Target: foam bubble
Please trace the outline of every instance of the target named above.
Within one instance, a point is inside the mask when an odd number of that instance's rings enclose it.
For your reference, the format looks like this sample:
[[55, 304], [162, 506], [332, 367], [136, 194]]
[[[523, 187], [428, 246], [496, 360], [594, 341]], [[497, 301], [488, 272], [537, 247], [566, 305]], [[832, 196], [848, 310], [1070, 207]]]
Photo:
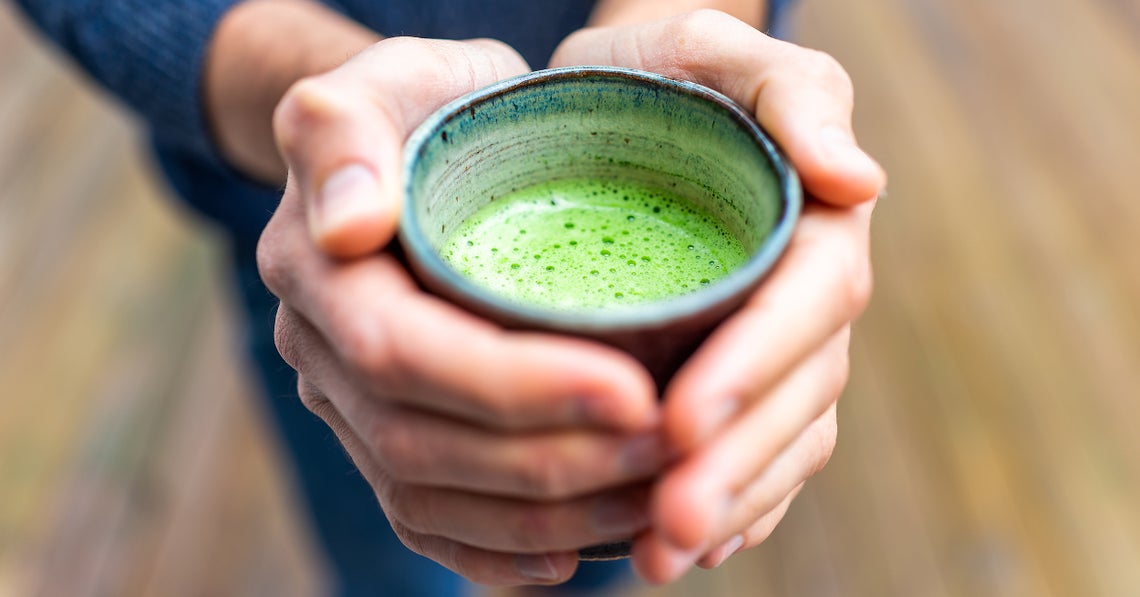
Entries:
[[[715, 218], [677, 195], [641, 185], [614, 181], [562, 180], [523, 189], [492, 200], [449, 236], [440, 252], [450, 264], [479, 283], [516, 301], [558, 308], [594, 308], [658, 300], [711, 285], [746, 259], [743, 247]], [[625, 264], [619, 267], [598, 268], [598, 260]], [[505, 252], [516, 258], [498, 257]], [[517, 259], [528, 254], [534, 259]]]

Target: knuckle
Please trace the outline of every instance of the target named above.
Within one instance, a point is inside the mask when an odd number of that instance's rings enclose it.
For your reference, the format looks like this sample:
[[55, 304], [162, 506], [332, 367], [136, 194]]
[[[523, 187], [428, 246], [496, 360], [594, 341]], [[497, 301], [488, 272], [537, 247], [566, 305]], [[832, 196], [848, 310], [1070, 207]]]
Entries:
[[274, 345], [285, 362], [295, 370], [300, 371], [301, 340], [299, 331], [293, 320], [290, 309], [283, 304], [279, 304], [277, 310], [274, 331]]
[[736, 19], [720, 11], [708, 8], [695, 10], [675, 16], [665, 24], [665, 38], [669, 40], [667, 57], [663, 64], [667, 72], [662, 73], [668, 76], [684, 78], [691, 76], [709, 63], [713, 41], [726, 31], [741, 25]]
[[330, 421], [330, 416], [333, 412], [334, 407], [326, 396], [314, 385], [306, 380], [303, 376], [299, 376], [297, 391], [303, 405], [314, 414], [326, 422]]
[[509, 391], [502, 387], [494, 376], [485, 376], [480, 379], [470, 379], [464, 394], [464, 407], [470, 416], [487, 423], [498, 429], [519, 431], [526, 429], [534, 414]]
[[[834, 410], [834, 402], [842, 395], [850, 376], [850, 357], [847, 343], [835, 344], [831, 351], [832, 355], [830, 364], [825, 368], [822, 383], [823, 398], [832, 406], [828, 407]], [[834, 419], [834, 413], [827, 415]]]
[[[341, 416], [336, 407], [326, 394], [317, 386], [306, 380], [303, 376], [299, 376], [298, 383], [298, 395], [303, 405], [327, 425], [342, 444], [351, 451], [349, 444], [353, 442], [353, 432], [347, 421]], [[366, 466], [360, 470], [373, 483], [375, 475], [369, 475]], [[360, 466], [360, 461], [353, 459]]]
[[853, 84], [849, 75], [837, 59], [825, 52], [812, 49], [805, 49], [801, 71], [820, 82], [829, 90], [847, 97], [853, 94]]
[[417, 436], [416, 427], [404, 416], [392, 409], [393, 412], [386, 412], [377, 417], [369, 433], [369, 447], [378, 463], [394, 480], [408, 482], [415, 480], [423, 469], [421, 455], [424, 449], [422, 442]]
[[482, 579], [487, 573], [477, 550], [467, 547], [448, 539], [418, 532], [397, 519], [388, 514], [389, 522], [394, 532], [404, 546], [416, 554], [430, 559], [461, 576], [476, 582], [483, 582]]
[[569, 473], [563, 459], [554, 450], [547, 448], [534, 448], [528, 452], [518, 472], [518, 483], [525, 494], [536, 498], [549, 499], [561, 499], [569, 496], [572, 489], [572, 477]]
[[863, 260], [854, 267], [855, 271], [848, 279], [846, 294], [847, 304], [853, 316], [859, 316], [869, 306], [873, 293], [873, 278], [869, 262]]
[[397, 522], [414, 534], [429, 532], [424, 526], [425, 517], [422, 512], [426, 507], [427, 496], [421, 495], [411, 487], [391, 480], [380, 487], [373, 487], [378, 499], [382, 505], [386, 514], [393, 523]]
[[341, 327], [344, 331], [338, 340], [339, 351], [349, 367], [368, 379], [377, 380], [391, 379], [395, 371], [399, 370], [403, 360], [396, 344], [391, 337], [376, 325], [356, 325], [351, 323]]
[[869, 259], [862, 251], [843, 251], [844, 258], [839, 262], [839, 302], [849, 319], [855, 319], [868, 307], [873, 293], [873, 275]]
[[279, 146], [286, 155], [294, 153], [301, 144], [305, 133], [340, 119], [348, 112], [345, 102], [345, 95], [324, 80], [320, 76], [303, 78], [292, 85], [278, 104], [273, 115], [273, 129]]
[[845, 348], [839, 355], [839, 361], [833, 369], [829, 388], [829, 396], [838, 398], [845, 389], [850, 377], [850, 361], [848, 353]]
[[514, 61], [518, 55], [516, 51], [508, 44], [500, 40], [487, 37], [469, 40], [469, 43], [479, 48], [486, 53], [487, 57], [494, 61]]
[[286, 296], [290, 293], [292, 286], [292, 277], [287, 266], [288, 259], [285, 253], [285, 247], [278, 240], [281, 225], [278, 218], [274, 216], [266, 226], [258, 242], [256, 249], [256, 261], [260, 277], [270, 291], [278, 297]]
[[375, 474], [368, 477], [368, 481], [373, 491], [375, 497], [386, 517], [393, 523], [397, 521], [397, 517], [392, 514], [391, 505], [397, 502], [397, 495], [400, 485], [395, 480], [391, 478], [383, 468], [377, 465], [375, 468]]
[[677, 15], [673, 20], [674, 32], [689, 36], [706, 36], [712, 33], [722, 32], [725, 28], [734, 27], [741, 22], [722, 11], [709, 8], [701, 8]]
[[429, 548], [428, 541], [425, 540], [425, 536], [417, 533], [400, 521], [389, 516], [389, 523], [393, 530], [404, 546], [418, 555], [431, 558], [436, 559]]
[[462, 546], [454, 542], [448, 541], [440, 556], [435, 557], [436, 561], [448, 568], [457, 574], [473, 582], [490, 586], [498, 584], [488, 570], [483, 559], [477, 551], [473, 548]]
[[507, 523], [506, 535], [513, 549], [522, 552], [540, 552], [548, 549], [543, 538], [555, 536], [556, 531], [550, 506], [539, 503], [530, 503], [520, 506]]
[[432, 39], [421, 38], [410, 36], [392, 36], [384, 39], [377, 43], [375, 47], [380, 52], [385, 53], [385, 58], [389, 52], [393, 56], [403, 56], [407, 58], [414, 59], [424, 52], [432, 52], [434, 47], [438, 45], [439, 41]]
[[378, 80], [388, 85], [406, 85], [411, 83], [417, 75], [423, 78], [429, 78], [440, 72], [440, 66], [447, 63], [450, 58], [448, 48], [456, 43], [448, 40], [429, 39], [407, 36], [388, 37], [376, 44], [376, 52], [372, 58], [378, 64], [384, 64], [384, 69], [377, 74]]
[[815, 452], [815, 459], [808, 476], [813, 476], [825, 468], [834, 452], [834, 449], [837, 443], [838, 428], [833, 409], [817, 426]]

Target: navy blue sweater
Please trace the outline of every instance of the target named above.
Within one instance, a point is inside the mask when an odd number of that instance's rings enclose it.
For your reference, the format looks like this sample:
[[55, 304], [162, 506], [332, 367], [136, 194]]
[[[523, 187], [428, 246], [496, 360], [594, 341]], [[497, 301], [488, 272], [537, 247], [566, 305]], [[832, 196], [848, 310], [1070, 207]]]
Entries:
[[[194, 207], [229, 230], [239, 248], [251, 249], [280, 198], [279, 190], [254, 183], [226, 165], [209, 134], [202, 106], [201, 74], [208, 42], [221, 16], [239, 0], [16, 0], [34, 22], [88, 73], [142, 116], [150, 129], [161, 167], [179, 194]], [[495, 37], [513, 46], [536, 68], [545, 66], [554, 48], [567, 35], [584, 24], [595, 2], [589, 0], [419, 0], [399, 2], [375, 0], [321, 0], [328, 5], [383, 35], [409, 35], [438, 38]], [[773, 0], [771, 22], [779, 24], [779, 12], [792, 0]]]

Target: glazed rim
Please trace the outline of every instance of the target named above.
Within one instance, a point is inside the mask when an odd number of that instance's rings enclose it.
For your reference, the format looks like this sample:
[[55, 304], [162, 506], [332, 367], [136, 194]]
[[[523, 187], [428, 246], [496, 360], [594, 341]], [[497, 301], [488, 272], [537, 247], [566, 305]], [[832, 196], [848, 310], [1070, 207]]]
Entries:
[[[502, 81], [463, 96], [442, 107], [426, 119], [406, 141], [404, 153], [404, 202], [399, 227], [401, 244], [411, 259], [430, 272], [439, 281], [484, 310], [537, 328], [558, 329], [575, 332], [606, 332], [649, 327], [688, 317], [730, 301], [765, 277], [789, 243], [803, 204], [802, 188], [798, 176], [780, 150], [748, 113], [727, 96], [701, 85], [635, 69], [600, 67], [568, 67], [536, 71]], [[565, 310], [528, 305], [509, 300], [477, 284], [450, 267], [430, 245], [424, 235], [411, 204], [413, 194], [412, 181], [417, 162], [425, 144], [436, 136], [445, 125], [488, 99], [534, 84], [576, 79], [632, 79], [649, 83], [717, 105], [750, 136], [766, 158], [777, 177], [782, 209], [771, 231], [745, 263], [712, 285], [668, 299], [613, 308]]]

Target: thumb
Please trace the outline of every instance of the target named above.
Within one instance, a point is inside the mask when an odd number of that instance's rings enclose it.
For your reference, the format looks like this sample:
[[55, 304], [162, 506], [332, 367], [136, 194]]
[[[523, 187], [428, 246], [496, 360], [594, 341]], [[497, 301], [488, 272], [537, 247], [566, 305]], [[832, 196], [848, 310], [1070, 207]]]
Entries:
[[452, 99], [506, 77], [527, 72], [528, 66], [514, 50], [502, 43], [486, 40], [463, 42], [391, 37], [374, 45], [331, 72], [297, 81], [280, 101], [274, 115], [274, 131], [279, 151], [290, 170], [290, 184], [297, 185], [304, 203], [311, 237], [317, 247], [330, 256], [344, 258], [360, 256], [384, 247], [394, 235], [401, 203], [402, 150], [405, 139], [426, 116]]
[[852, 205], [874, 198], [886, 183], [886, 175], [880, 166], [857, 146], [851, 127], [853, 92], [850, 77], [835, 60], [828, 55], [768, 37], [749, 25], [726, 14], [710, 10], [700, 10], [637, 26], [584, 29], [567, 38], [554, 54], [551, 65], [602, 64], [638, 68], [700, 83], [724, 93], [749, 110], [789, 155], [811, 196], [833, 205]]

